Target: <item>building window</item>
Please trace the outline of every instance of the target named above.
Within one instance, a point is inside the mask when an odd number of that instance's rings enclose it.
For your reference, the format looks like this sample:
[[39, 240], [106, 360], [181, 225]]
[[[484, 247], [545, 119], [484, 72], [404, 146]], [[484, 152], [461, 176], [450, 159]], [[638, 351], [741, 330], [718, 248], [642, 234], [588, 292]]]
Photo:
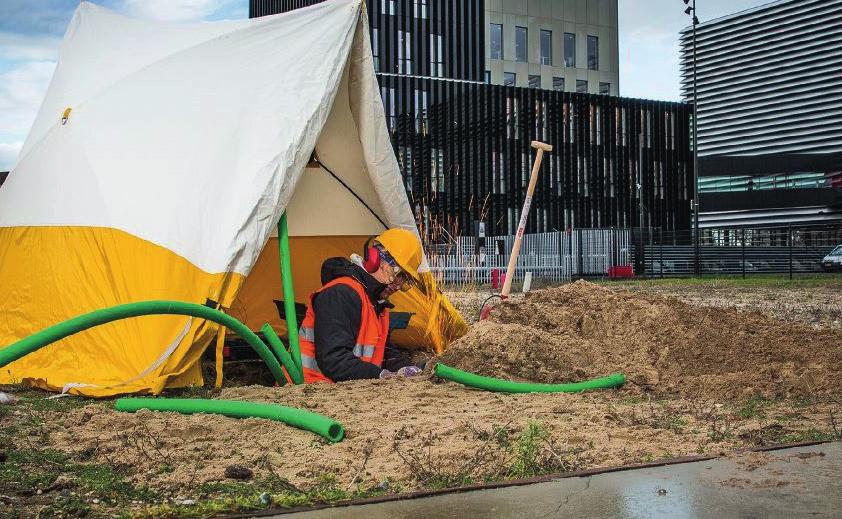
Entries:
[[540, 61], [542, 65], [552, 65], [552, 32], [548, 30], [541, 30], [540, 35]]
[[586, 80], [577, 80], [576, 83], [576, 92], [581, 93], [587, 93], [588, 91], [588, 81]]
[[541, 76], [539, 75], [529, 75], [528, 79], [530, 88], [540, 88], [541, 86]]
[[516, 26], [515, 29], [515, 41], [516, 61], [523, 62], [528, 62], [528, 32], [526, 27]]
[[427, 91], [420, 89], [415, 90], [415, 125], [416, 133], [426, 135], [427, 133]]
[[491, 82], [491, 72], [488, 70], [486, 70], [485, 73], [485, 83], [490, 84]]
[[502, 24], [498, 24], [492, 23], [490, 26], [490, 45], [491, 59], [503, 59], [503, 51], [502, 38], [503, 28]]
[[562, 91], [564, 91], [565, 87], [565, 79], [562, 77], [553, 77], [553, 90]]
[[564, 67], [576, 67], [575, 53], [576, 55], [576, 41], [575, 34], [571, 33], [564, 33]]
[[444, 77], [443, 62], [443, 52], [442, 35], [430, 34], [430, 74], [434, 77]]
[[396, 129], [396, 90], [393, 88], [381, 88], [381, 94], [389, 126], [390, 132], [393, 134]]
[[609, 95], [610, 93], [610, 83], [604, 82], [600, 82], [599, 85], [599, 94], [605, 95]]
[[407, 31], [398, 31], [398, 57], [399, 73], [408, 74], [412, 74], [411, 42], [411, 33]]
[[427, 19], [427, 0], [415, 0], [414, 4], [415, 18]]
[[380, 72], [380, 66], [379, 43], [379, 32], [378, 28], [373, 28], [372, 33], [372, 43], [371, 41], [372, 48], [373, 60], [375, 72]]
[[381, 0], [381, 14], [395, 15], [395, 0]]
[[511, 72], [504, 72], [504, 86], [515, 86], [516, 80], [516, 74]]
[[446, 185], [444, 166], [444, 154], [442, 149], [431, 148], [431, 153], [431, 190], [435, 192], [445, 192], [445, 183]]
[[599, 52], [598, 37], [589, 35], [587, 37], [588, 69], [593, 70], [598, 70], [599, 66]]

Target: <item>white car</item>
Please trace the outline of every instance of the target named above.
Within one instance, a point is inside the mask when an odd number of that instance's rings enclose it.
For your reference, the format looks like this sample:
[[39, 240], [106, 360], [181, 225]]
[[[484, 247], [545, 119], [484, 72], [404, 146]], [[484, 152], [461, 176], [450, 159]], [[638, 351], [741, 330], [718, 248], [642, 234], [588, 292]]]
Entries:
[[825, 271], [842, 270], [842, 245], [838, 245], [827, 255], [822, 259], [822, 267]]

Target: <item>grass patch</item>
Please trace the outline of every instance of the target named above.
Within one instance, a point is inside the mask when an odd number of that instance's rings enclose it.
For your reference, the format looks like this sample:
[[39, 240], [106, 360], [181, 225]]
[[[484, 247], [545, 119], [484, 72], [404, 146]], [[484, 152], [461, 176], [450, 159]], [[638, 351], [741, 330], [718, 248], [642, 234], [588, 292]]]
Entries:
[[7, 392], [18, 398], [18, 402], [13, 406], [0, 406], [0, 412], [10, 412], [12, 408], [17, 409], [26, 409], [36, 412], [61, 412], [83, 407], [90, 404], [103, 401], [77, 396], [69, 396], [57, 398], [48, 398], [56, 394], [37, 389], [25, 388], [18, 386], [11, 387], [7, 386], [0, 390]]
[[586, 448], [566, 448], [556, 444], [548, 430], [539, 422], [530, 422], [520, 431], [510, 429], [508, 424], [504, 426], [492, 426], [489, 431], [472, 425], [466, 426], [479, 442], [473, 451], [458, 459], [447, 456], [437, 456], [435, 447], [438, 443], [438, 437], [430, 433], [418, 437], [406, 428], [399, 429], [393, 440], [393, 448], [396, 454], [407, 466], [413, 479], [425, 489], [437, 489], [457, 487], [483, 482], [491, 482], [532, 477], [543, 474], [567, 472], [579, 469], [588, 461], [584, 455]]
[[90, 515], [92, 510], [90, 505], [78, 496], [70, 496], [68, 497], [62, 497], [40, 510], [38, 514], [38, 518], [63, 518], [86, 517]]
[[541, 425], [535, 422], [530, 422], [524, 431], [522, 431], [513, 447], [514, 455], [509, 467], [508, 476], [512, 478], [517, 479], [532, 477], [547, 472], [546, 461], [542, 455], [542, 448], [549, 438], [549, 432]]
[[785, 434], [780, 437], [780, 443], [818, 442], [829, 441], [840, 439], [837, 435], [831, 432], [820, 431], [814, 428], [807, 429], [809, 430]]
[[378, 488], [350, 491], [341, 488], [332, 474], [324, 474], [312, 488], [305, 490], [298, 489], [285, 480], [276, 476], [250, 482], [212, 482], [201, 485], [198, 492], [205, 497], [192, 504], [163, 504], [132, 512], [132, 517], [157, 518], [202, 518], [224, 513], [257, 511], [269, 508], [287, 508], [371, 497], [385, 493], [387, 488]]
[[738, 411], [739, 416], [744, 419], [761, 418], [766, 418], [765, 409], [771, 402], [767, 399], [759, 395], [750, 398]]
[[106, 504], [120, 504], [136, 500], [149, 501], [156, 498], [155, 493], [145, 488], [136, 487], [125, 480], [126, 474], [120, 473], [108, 465], [78, 463], [65, 454], [54, 450], [42, 450], [29, 449], [8, 451], [5, 463], [0, 464], [0, 493], [30, 495], [39, 490], [48, 492], [61, 481], [64, 488], [72, 488], [81, 493], [91, 492], [91, 496], [99, 499]]

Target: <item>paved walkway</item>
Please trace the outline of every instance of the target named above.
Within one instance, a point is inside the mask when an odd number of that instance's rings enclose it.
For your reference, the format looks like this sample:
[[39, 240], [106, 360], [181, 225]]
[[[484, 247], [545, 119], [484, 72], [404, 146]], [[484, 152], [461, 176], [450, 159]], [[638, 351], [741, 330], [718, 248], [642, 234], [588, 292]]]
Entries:
[[423, 498], [327, 509], [283, 515], [284, 519], [299, 516], [303, 519], [360, 517], [373, 518], [416, 517], [425, 519], [499, 517], [538, 518], [569, 517], [612, 518], [745, 518], [842, 517], [842, 442], [837, 442], [730, 458], [562, 479], [524, 486], [441, 495]]

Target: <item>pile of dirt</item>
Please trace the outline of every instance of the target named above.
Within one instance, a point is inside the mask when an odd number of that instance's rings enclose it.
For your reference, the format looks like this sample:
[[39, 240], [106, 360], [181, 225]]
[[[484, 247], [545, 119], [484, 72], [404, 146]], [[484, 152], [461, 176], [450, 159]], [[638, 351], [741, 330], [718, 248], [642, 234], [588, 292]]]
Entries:
[[674, 299], [611, 289], [583, 281], [530, 293], [523, 300], [497, 305], [489, 320], [478, 323], [439, 359], [444, 363], [489, 376], [553, 383], [579, 380], [622, 371], [637, 388], [659, 394], [676, 394], [717, 398], [760, 394], [766, 396], [813, 395], [842, 392], [842, 334], [834, 330], [818, 330], [806, 325], [786, 323], [756, 312], [745, 312], [733, 309], [695, 306]]

